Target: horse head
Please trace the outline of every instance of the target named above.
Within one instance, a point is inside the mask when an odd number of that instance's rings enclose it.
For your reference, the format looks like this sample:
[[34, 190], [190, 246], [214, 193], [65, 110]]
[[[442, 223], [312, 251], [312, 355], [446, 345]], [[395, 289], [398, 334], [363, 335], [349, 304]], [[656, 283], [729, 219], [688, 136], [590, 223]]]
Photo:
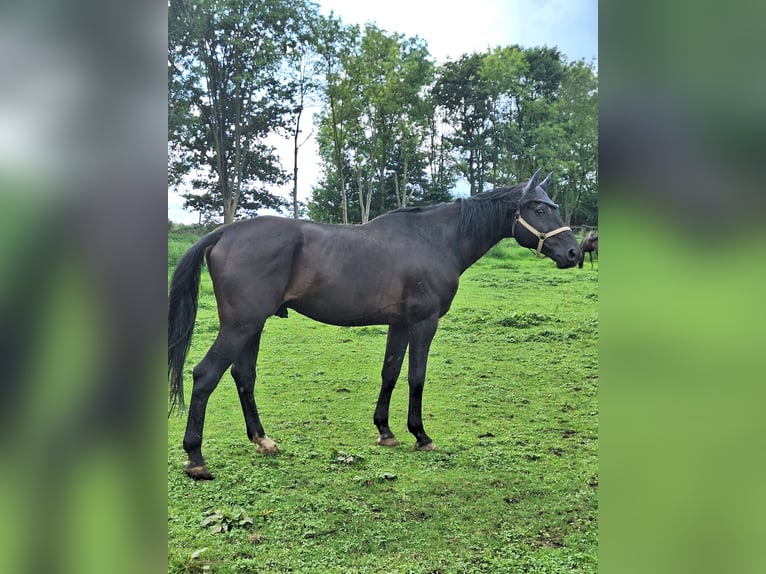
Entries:
[[568, 268], [577, 264], [580, 251], [580, 247], [570, 227], [565, 225], [560, 214], [558, 205], [551, 200], [546, 192], [551, 180], [552, 172], [547, 175], [543, 181], [538, 183], [540, 172], [539, 168], [524, 188], [514, 218], [512, 234], [518, 243], [525, 247], [536, 249], [536, 256], [544, 255], [554, 260], [559, 268]]

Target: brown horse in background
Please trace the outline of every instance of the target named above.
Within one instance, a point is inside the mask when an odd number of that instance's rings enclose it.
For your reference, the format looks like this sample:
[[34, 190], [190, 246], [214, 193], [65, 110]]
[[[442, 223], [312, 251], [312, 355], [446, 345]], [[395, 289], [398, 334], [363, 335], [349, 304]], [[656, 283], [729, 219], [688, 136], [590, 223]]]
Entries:
[[593, 251], [598, 257], [598, 232], [592, 230], [582, 241], [580, 245], [580, 254], [577, 266], [582, 269], [585, 255], [586, 251], [589, 255], [592, 268], [593, 266]]

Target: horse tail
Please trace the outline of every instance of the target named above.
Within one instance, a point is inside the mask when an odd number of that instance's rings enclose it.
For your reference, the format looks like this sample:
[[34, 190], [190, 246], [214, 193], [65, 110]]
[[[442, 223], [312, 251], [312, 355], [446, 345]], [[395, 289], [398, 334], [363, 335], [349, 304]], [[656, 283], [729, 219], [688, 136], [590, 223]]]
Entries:
[[198, 306], [198, 298], [202, 264], [208, 249], [218, 242], [223, 233], [222, 227], [199, 239], [178, 261], [171, 280], [169, 296], [168, 317], [168, 375], [170, 387], [170, 399], [171, 403], [169, 415], [178, 403], [180, 410], [185, 410], [183, 387], [183, 366], [190, 347]]

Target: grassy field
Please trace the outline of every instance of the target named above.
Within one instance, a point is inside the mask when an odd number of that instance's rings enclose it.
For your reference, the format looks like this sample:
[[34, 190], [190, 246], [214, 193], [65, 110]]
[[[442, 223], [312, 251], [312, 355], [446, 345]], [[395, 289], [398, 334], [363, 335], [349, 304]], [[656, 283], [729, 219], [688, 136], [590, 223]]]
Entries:
[[[407, 385], [404, 371], [391, 401], [390, 427], [402, 444], [394, 448], [378, 447], [372, 415], [377, 397], [386, 336], [386, 327], [340, 328], [316, 323], [291, 311], [288, 319], [271, 318], [264, 328], [255, 397], [266, 431], [280, 446], [281, 453], [273, 457], [258, 455], [246, 436], [242, 414], [231, 376], [225, 375], [209, 402], [203, 449], [215, 481], [195, 483], [184, 475], [185, 454], [181, 446], [186, 419], [171, 415], [168, 424], [168, 572], [444, 573], [499, 572], [597, 572], [598, 408], [597, 402], [598, 268], [558, 270], [550, 259], [540, 260], [515, 244], [503, 242], [465, 273], [450, 312], [441, 320], [431, 351], [423, 401], [424, 426], [438, 448], [432, 452], [416, 452], [406, 427]], [[217, 318], [209, 275], [203, 270], [199, 315], [185, 375], [187, 401], [190, 397], [191, 369], [203, 356], [217, 333]], [[176, 260], [195, 239], [191, 232], [172, 232], [169, 237], [169, 275]]]

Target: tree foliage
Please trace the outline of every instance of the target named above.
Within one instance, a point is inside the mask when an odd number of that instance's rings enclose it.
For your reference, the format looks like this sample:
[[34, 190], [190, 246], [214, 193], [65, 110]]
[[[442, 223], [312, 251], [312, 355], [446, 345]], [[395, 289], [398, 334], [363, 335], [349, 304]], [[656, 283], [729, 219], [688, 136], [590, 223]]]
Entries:
[[251, 213], [261, 207], [276, 207], [284, 204], [284, 199], [269, 192], [270, 185], [284, 182], [286, 178], [273, 147], [267, 143], [267, 137], [286, 124], [291, 107], [290, 84], [281, 72], [284, 62], [303, 40], [304, 30], [314, 6], [302, 1], [260, 0], [169, 0], [168, 52], [170, 184], [178, 184], [186, 174], [193, 178], [193, 186], [219, 199], [225, 223], [232, 221], [237, 212]]
[[389, 209], [417, 203], [429, 194], [425, 173], [428, 167], [428, 155], [424, 145], [430, 134], [434, 108], [425, 96], [432, 81], [434, 67], [424, 42], [417, 38], [407, 38], [399, 34], [390, 34], [369, 23], [363, 30], [354, 29], [355, 35], [346, 37], [344, 48], [336, 61], [339, 68], [331, 77], [326, 89], [327, 108], [319, 117], [319, 151], [326, 165], [334, 165], [334, 174], [327, 170], [325, 180], [316, 189], [308, 212], [315, 217], [330, 217], [334, 220], [365, 222], [375, 215]]
[[561, 92], [557, 107], [557, 116], [563, 130], [563, 137], [557, 156], [561, 165], [559, 189], [563, 190], [563, 212], [566, 222], [576, 222], [581, 225], [597, 226], [598, 218], [598, 93], [597, 79], [591, 66], [579, 60], [566, 68], [560, 88]]
[[[307, 122], [304, 113], [309, 104], [320, 105], [313, 122], [320, 158], [321, 177], [314, 183], [307, 214], [314, 220], [358, 224], [392, 208], [450, 200], [458, 182], [465, 181], [470, 194], [522, 181], [538, 168], [555, 173], [549, 193], [560, 204], [567, 223], [597, 226], [597, 129], [598, 81], [593, 66], [582, 61], [568, 62], [555, 47], [500, 46], [436, 66], [423, 39], [385, 31], [374, 25], [346, 26], [335, 15], [321, 16], [310, 0], [169, 0], [169, 184], [178, 185], [188, 177], [200, 192], [187, 194], [187, 206], [224, 216], [225, 222], [265, 207], [287, 206], [284, 198], [269, 191], [292, 180], [293, 216], [299, 215], [297, 157]], [[285, 174], [269, 141], [275, 134], [293, 139], [292, 175]]]
[[309, 213], [315, 219], [338, 221], [344, 205], [351, 205], [352, 221], [364, 222], [372, 215], [410, 203], [444, 201], [459, 178], [466, 181], [470, 195], [523, 180], [539, 167], [555, 173], [551, 194], [563, 201], [563, 212], [567, 222], [594, 225], [597, 220], [597, 79], [592, 67], [582, 62], [567, 63], [556, 48], [508, 46], [463, 56], [442, 66], [433, 66], [424, 45], [419, 51], [405, 52], [404, 46], [418, 46], [418, 40], [388, 34], [369, 25], [337, 63], [336, 82], [328, 87], [328, 98], [335, 106], [319, 117], [320, 152], [327, 165], [334, 160], [335, 168], [315, 187]]
[[483, 55], [476, 53], [464, 55], [455, 62], [447, 62], [441, 69], [433, 90], [434, 102], [444, 110], [446, 122], [450, 129], [450, 141], [453, 148], [459, 154], [458, 167], [459, 173], [469, 182], [470, 196], [483, 191], [487, 170], [493, 159], [494, 108], [493, 104], [498, 96], [496, 86], [482, 73]]

